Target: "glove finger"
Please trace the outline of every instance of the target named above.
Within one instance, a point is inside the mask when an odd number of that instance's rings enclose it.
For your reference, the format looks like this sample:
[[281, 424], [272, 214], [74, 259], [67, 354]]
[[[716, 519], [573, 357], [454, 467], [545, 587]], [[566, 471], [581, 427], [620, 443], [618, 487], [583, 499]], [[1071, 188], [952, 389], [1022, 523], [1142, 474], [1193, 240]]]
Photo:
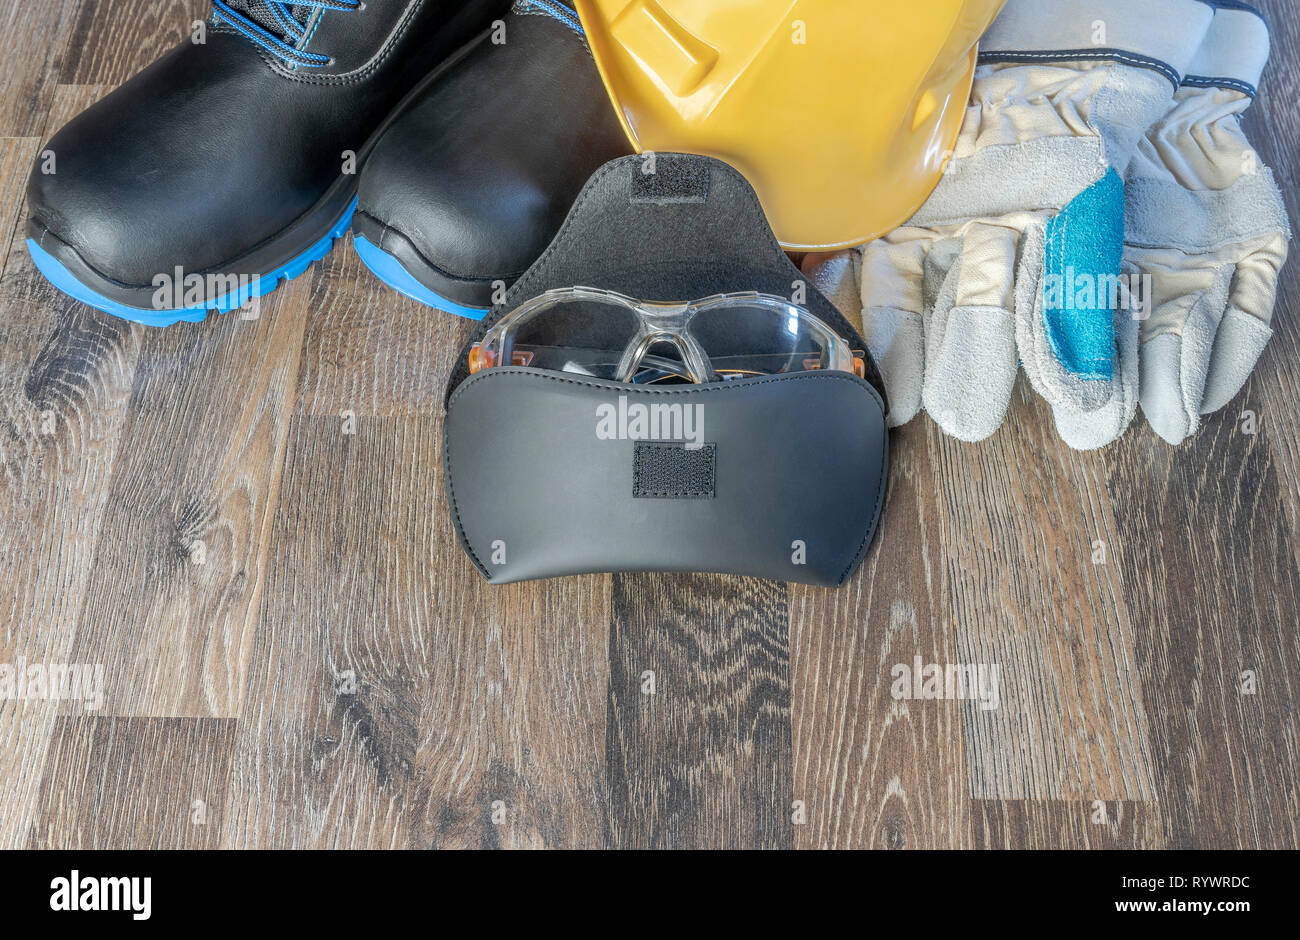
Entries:
[[1229, 308], [1220, 326], [1210, 364], [1200, 408], [1201, 415], [1208, 415], [1222, 408], [1241, 391], [1274, 332], [1254, 316], [1244, 313], [1238, 308]]
[[1004, 421], [1018, 369], [1015, 338], [1015, 322], [1011, 307], [1018, 234], [1012, 229], [992, 224], [972, 224], [965, 228], [961, 239], [949, 239], [936, 246], [926, 260], [926, 280], [936, 295], [925, 325], [925, 381], [921, 399], [927, 412], [946, 433], [963, 441], [980, 441], [991, 435]]
[[[1196, 431], [1217, 333], [1227, 302], [1232, 267], [1223, 265], [1211, 273], [1208, 284], [1200, 289], [1167, 296], [1170, 280], [1177, 284], [1174, 271], [1156, 269], [1150, 273], [1157, 293], [1153, 314], [1144, 326], [1144, 336], [1140, 353], [1140, 400], [1143, 413], [1153, 430], [1170, 444], [1178, 445]], [[1205, 284], [1206, 271], [1180, 271], [1180, 281], [1194, 278]]]
[[910, 421], [920, 409], [922, 380], [924, 375], [924, 300], [922, 283], [924, 260], [936, 236], [913, 229], [896, 231], [887, 239], [878, 239], [861, 248], [860, 270], [863, 334], [880, 371], [890, 399], [889, 427], [897, 427]]
[[[889, 400], [888, 427], [897, 427], [913, 418], [919, 408], [922, 359], [922, 314], [884, 307], [873, 307], [868, 317], [863, 309], [861, 281], [862, 275], [862, 249], [850, 249], [839, 252], [807, 255], [802, 266], [803, 274], [853, 323], [862, 325], [861, 332], [884, 383]], [[878, 266], [882, 277], [902, 277], [904, 272]], [[876, 252], [885, 251], [885, 246], [877, 245]]]
[[1277, 294], [1279, 272], [1287, 257], [1286, 234], [1278, 233], [1252, 252], [1238, 265], [1233, 278], [1227, 308], [1217, 333], [1200, 409], [1201, 414], [1213, 413], [1227, 404], [1243, 387], [1273, 333], [1269, 325]]
[[1077, 450], [1094, 450], [1110, 444], [1120, 437], [1132, 422], [1137, 410], [1139, 382], [1139, 322], [1128, 310], [1120, 309], [1115, 316], [1116, 354], [1115, 377], [1117, 394], [1102, 408], [1089, 412], [1075, 412], [1064, 406], [1053, 409], [1058, 435], [1071, 447]]

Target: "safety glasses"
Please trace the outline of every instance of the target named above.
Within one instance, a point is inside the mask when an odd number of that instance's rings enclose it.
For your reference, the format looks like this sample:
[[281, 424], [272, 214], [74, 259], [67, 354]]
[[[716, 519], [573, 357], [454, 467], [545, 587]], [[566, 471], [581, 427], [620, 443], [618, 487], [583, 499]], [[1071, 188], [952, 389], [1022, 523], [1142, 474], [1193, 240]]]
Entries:
[[582, 287], [552, 290], [531, 299], [500, 319], [468, 355], [470, 373], [502, 365], [526, 366], [636, 384], [683, 382], [700, 384], [749, 376], [820, 370], [838, 370], [864, 376], [865, 354], [853, 348], [823, 321], [804, 308], [778, 296], [752, 292], [721, 294], [690, 303], [670, 304], [642, 301], [611, 291]]

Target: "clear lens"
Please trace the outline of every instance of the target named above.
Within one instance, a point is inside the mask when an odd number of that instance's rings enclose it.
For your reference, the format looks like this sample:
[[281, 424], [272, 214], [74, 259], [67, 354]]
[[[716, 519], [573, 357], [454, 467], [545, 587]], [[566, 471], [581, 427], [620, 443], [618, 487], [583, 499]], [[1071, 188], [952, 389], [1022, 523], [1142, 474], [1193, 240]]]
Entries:
[[716, 304], [701, 308], [690, 321], [689, 331], [698, 341], [718, 374], [726, 378], [760, 374], [770, 375], [830, 368], [827, 334], [813, 327], [814, 321], [797, 307], [787, 304], [746, 302], [737, 304]]
[[495, 349], [496, 362], [524, 365], [547, 370], [569, 372], [614, 380], [620, 359], [637, 330], [639, 320], [634, 311], [624, 306], [601, 300], [569, 300], [539, 311], [503, 332]]

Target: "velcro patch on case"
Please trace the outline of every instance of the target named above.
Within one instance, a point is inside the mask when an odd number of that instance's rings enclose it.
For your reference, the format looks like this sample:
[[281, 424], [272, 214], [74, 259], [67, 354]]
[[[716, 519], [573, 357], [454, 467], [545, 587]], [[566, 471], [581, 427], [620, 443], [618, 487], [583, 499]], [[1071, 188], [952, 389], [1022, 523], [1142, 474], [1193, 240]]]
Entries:
[[646, 153], [637, 157], [641, 162], [638, 172], [632, 172], [629, 197], [631, 204], [644, 203], [661, 204], [704, 203], [707, 199], [710, 183], [710, 171], [708, 163], [672, 154]]
[[714, 498], [716, 482], [716, 444], [706, 444], [694, 449], [688, 449], [684, 443], [636, 441], [634, 455], [633, 498], [662, 498], [677, 499]]

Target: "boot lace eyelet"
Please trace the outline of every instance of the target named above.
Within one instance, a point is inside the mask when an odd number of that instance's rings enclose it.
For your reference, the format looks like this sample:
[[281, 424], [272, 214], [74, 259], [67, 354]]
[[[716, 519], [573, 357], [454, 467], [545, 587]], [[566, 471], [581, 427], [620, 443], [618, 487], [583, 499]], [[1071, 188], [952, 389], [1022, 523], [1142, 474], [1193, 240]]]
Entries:
[[292, 69], [332, 67], [338, 63], [335, 57], [309, 50], [308, 46], [315, 27], [311, 18], [301, 19], [295, 9], [307, 8], [315, 16], [323, 16], [335, 12], [358, 12], [366, 9], [365, 0], [262, 0], [257, 6], [241, 5], [238, 9], [230, 4], [241, 0], [213, 0], [213, 19], [227, 25], [258, 46], [280, 59]]

